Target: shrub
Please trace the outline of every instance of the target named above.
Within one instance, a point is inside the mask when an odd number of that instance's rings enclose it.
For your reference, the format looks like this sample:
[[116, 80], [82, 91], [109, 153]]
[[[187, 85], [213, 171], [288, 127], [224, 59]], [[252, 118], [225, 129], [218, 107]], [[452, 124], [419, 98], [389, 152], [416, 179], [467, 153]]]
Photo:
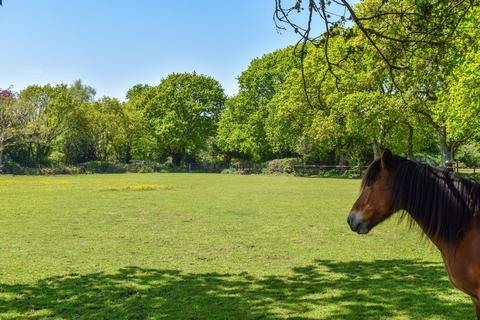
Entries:
[[136, 160], [130, 162], [127, 167], [128, 171], [128, 172], [139, 173], [143, 173], [164, 172], [169, 171], [170, 169], [169, 165], [163, 164], [158, 162], [150, 161], [142, 161]]
[[301, 159], [297, 158], [285, 158], [283, 159], [276, 159], [269, 161], [266, 163], [266, 167], [262, 170], [263, 173], [272, 174], [291, 174], [295, 173], [295, 166], [302, 165], [302, 163]]
[[21, 166], [16, 163], [10, 162], [6, 162], [8, 163], [5, 163], [2, 169], [2, 173], [6, 174], [23, 175], [25, 170], [25, 168]]
[[135, 172], [140, 173], [151, 173], [156, 172], [155, 168], [152, 166], [142, 166]]
[[[58, 166], [54, 167], [50, 167], [52, 168], [47, 167], [34, 169], [31, 170], [36, 170], [36, 172], [32, 174], [41, 175], [64, 175], [79, 174], [83, 173], [83, 172], [82, 168], [77, 167], [73, 166]], [[29, 173], [27, 174], [31, 174], [33, 173]]]
[[333, 178], [360, 178], [362, 175], [362, 169], [356, 168], [351, 168], [347, 169], [332, 169], [320, 170], [317, 175], [318, 177]]
[[13, 163], [8, 163], [4, 168], [3, 173], [7, 174], [20, 175], [46, 175], [79, 174], [83, 173], [83, 169], [79, 167], [71, 166], [65, 166], [45, 167], [33, 168], [23, 167], [17, 164]]
[[123, 173], [127, 172], [127, 165], [119, 163], [104, 161], [91, 161], [79, 165], [80, 169], [81, 167], [85, 173]]
[[237, 174], [238, 172], [239, 171], [235, 168], [230, 167], [230, 168], [223, 169], [221, 172], [221, 174]]
[[480, 163], [480, 152], [477, 144], [470, 143], [462, 146], [458, 149], [457, 159], [464, 164], [469, 167], [477, 167]]
[[48, 158], [49, 162], [54, 165], [58, 165], [56, 166], [63, 164], [65, 161], [65, 155], [61, 152], [57, 151], [53, 151]]

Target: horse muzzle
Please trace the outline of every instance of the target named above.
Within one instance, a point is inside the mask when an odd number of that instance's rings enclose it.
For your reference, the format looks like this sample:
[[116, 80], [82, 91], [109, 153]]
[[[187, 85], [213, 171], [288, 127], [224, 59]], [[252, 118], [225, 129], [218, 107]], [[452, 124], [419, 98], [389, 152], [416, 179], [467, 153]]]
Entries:
[[356, 232], [359, 234], [367, 234], [370, 230], [368, 226], [368, 223], [363, 220], [359, 214], [359, 213], [352, 211], [348, 216], [347, 221], [352, 231]]

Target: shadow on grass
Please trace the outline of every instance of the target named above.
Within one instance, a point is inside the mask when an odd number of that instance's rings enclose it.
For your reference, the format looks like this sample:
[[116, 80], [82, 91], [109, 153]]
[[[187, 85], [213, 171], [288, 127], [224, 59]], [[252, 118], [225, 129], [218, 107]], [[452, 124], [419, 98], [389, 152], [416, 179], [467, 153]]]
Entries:
[[473, 307], [469, 304], [449, 301], [445, 298], [454, 290], [445, 278], [445, 272], [442, 265], [408, 260], [379, 260], [372, 262], [349, 262], [317, 261], [310, 266], [295, 268], [290, 276], [276, 276], [256, 277], [246, 273], [236, 274], [205, 273], [201, 274], [185, 273], [175, 270], [162, 270], [125, 267], [112, 274], [99, 273], [53, 277], [41, 280], [33, 285], [14, 285], [0, 284], [0, 318], [10, 318], [36, 319], [48, 317], [66, 319], [253, 319], [272, 318], [307, 319], [387, 319], [398, 316], [408, 319], [464, 319], [473, 318]]

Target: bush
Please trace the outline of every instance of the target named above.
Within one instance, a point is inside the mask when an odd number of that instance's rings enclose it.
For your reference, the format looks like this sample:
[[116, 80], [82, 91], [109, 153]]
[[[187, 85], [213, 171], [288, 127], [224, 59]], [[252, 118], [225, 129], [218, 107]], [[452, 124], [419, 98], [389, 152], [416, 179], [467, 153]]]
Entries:
[[48, 158], [50, 164], [58, 166], [59, 165], [63, 164], [65, 161], [65, 155], [61, 152], [57, 151], [53, 151]]
[[77, 167], [73, 166], [58, 166], [54, 167], [50, 167], [52, 168], [47, 167], [41, 168], [36, 169], [36, 173], [34, 174], [41, 175], [66, 175], [79, 174], [83, 173], [83, 172], [82, 168]]
[[478, 145], [473, 143], [472, 143], [461, 146], [458, 151], [457, 158], [460, 162], [464, 163], [465, 166], [472, 167], [478, 167], [480, 163], [480, 153]]
[[266, 166], [262, 171], [263, 173], [270, 174], [291, 174], [295, 173], [295, 166], [302, 165], [302, 163], [301, 159], [297, 158], [286, 158], [282, 159], [276, 159], [266, 162]]
[[331, 178], [361, 178], [362, 174], [363, 173], [361, 169], [357, 168], [350, 168], [348, 169], [332, 169], [320, 170], [317, 175], [318, 177]]
[[45, 167], [33, 168], [23, 167], [15, 163], [9, 163], [3, 167], [3, 174], [24, 175], [46, 175], [79, 174], [83, 173], [82, 168], [73, 166], [65, 166]]
[[2, 169], [2, 173], [5, 174], [23, 175], [25, 170], [25, 168], [21, 166], [16, 163], [10, 162], [6, 162], [8, 163], [5, 163]]
[[146, 165], [139, 167], [137, 171], [129, 171], [129, 172], [146, 173], [152, 173], [156, 172], [155, 167]]
[[146, 161], [134, 160], [129, 163], [127, 167], [128, 172], [139, 173], [166, 172], [170, 170], [170, 169], [169, 165], [163, 164], [158, 162], [150, 161]]
[[119, 163], [112, 162], [106, 161], [91, 161], [79, 165], [79, 166], [83, 171], [85, 173], [126, 173], [127, 171], [127, 165]]
[[232, 167], [224, 169], [221, 172], [221, 174], [237, 174], [238, 172], [239, 171], [235, 168], [230, 168]]

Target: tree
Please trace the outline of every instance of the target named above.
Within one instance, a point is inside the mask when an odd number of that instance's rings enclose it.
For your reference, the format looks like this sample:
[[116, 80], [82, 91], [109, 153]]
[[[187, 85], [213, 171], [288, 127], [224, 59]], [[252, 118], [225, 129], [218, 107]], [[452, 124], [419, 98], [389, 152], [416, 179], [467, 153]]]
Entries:
[[94, 102], [91, 106], [90, 111], [90, 122], [92, 127], [94, 140], [95, 141], [97, 158], [101, 160], [111, 160], [113, 159], [125, 162], [129, 161], [131, 157], [130, 148], [131, 143], [130, 138], [129, 126], [130, 120], [123, 104], [118, 99], [106, 97], [104, 97], [99, 100]]
[[124, 105], [124, 111], [128, 120], [128, 125], [126, 130], [129, 143], [129, 152], [132, 159], [154, 160], [158, 160], [163, 156], [153, 129], [148, 120], [144, 116], [142, 106], [135, 103], [142, 99], [130, 99]]
[[[277, 112], [294, 125], [293, 119], [309, 113], [315, 113], [314, 122], [310, 131], [308, 123], [300, 131], [308, 134], [321, 145], [334, 142], [341, 146], [348, 141], [364, 144], [371, 140], [375, 152], [380, 144], [399, 147], [408, 157], [413, 158], [415, 148], [425, 147], [429, 144], [426, 137], [432, 137], [432, 132], [436, 132], [441, 158], [441, 165], [453, 158], [456, 149], [475, 135], [478, 103], [474, 103], [475, 89], [475, 57], [469, 53], [478, 51], [478, 10], [470, 1], [459, 4], [455, 9], [466, 6], [446, 17], [440, 9], [449, 7], [448, 3], [424, 4], [408, 1], [391, 1], [387, 3], [367, 0], [358, 4], [355, 12], [358, 17], [366, 17], [362, 23], [363, 31], [358, 24], [348, 28], [338, 24], [330, 27], [329, 32], [307, 47], [309, 55], [302, 57], [303, 68], [300, 76], [308, 107], [297, 108], [298, 116], [285, 111], [301, 103], [298, 94], [293, 100], [277, 99]], [[399, 11], [411, 16], [410, 22], [425, 14], [431, 18], [409, 29], [400, 16]], [[436, 30], [430, 30], [421, 41], [414, 33], [421, 28], [433, 28], [439, 21], [439, 16], [444, 16], [445, 25]], [[422, 7], [433, 12], [414, 13]], [[365, 39], [365, 30], [371, 33], [371, 39]], [[389, 56], [387, 62], [379, 52]], [[474, 74], [468, 80], [463, 74]], [[350, 130], [356, 128], [362, 128], [358, 133]], [[293, 90], [298, 91], [298, 85], [292, 85]], [[395, 70], [403, 70], [394, 76]], [[369, 40], [375, 40], [374, 47]], [[324, 45], [328, 41], [328, 50]], [[466, 121], [468, 117], [475, 120]]]
[[62, 153], [65, 162], [71, 164], [75, 164], [89, 161], [97, 159], [96, 150], [96, 143], [92, 128], [96, 116], [92, 114], [92, 106], [95, 96], [95, 89], [82, 83], [81, 80], [76, 80], [68, 89], [73, 99], [73, 103], [68, 115], [65, 119], [65, 130], [59, 137], [55, 146], [57, 153]]
[[144, 93], [149, 89], [151, 88], [151, 86], [144, 84], [138, 84], [134, 86], [127, 91], [126, 96], [127, 100], [131, 100], [135, 98], [135, 97], [139, 97], [140, 95]]
[[[290, 156], [300, 154], [306, 159], [312, 156], [313, 149], [318, 149], [318, 145], [314, 148], [305, 148], [312, 143], [311, 137], [307, 134], [317, 110], [310, 107], [306, 100], [303, 89], [303, 83], [298, 69], [292, 69], [286, 78], [282, 87], [268, 104], [268, 115], [265, 122], [265, 129], [268, 143], [276, 154], [286, 155]], [[309, 90], [310, 94], [314, 90], [310, 86]], [[314, 105], [319, 101], [313, 100]]]
[[80, 103], [75, 108], [67, 119], [66, 129], [59, 138], [56, 144], [57, 154], [61, 153], [63, 162], [70, 164], [76, 164], [90, 161], [97, 160], [97, 155], [96, 144], [92, 122], [95, 118], [92, 113], [91, 103]]
[[5, 150], [20, 143], [23, 135], [27, 119], [27, 114], [25, 109], [21, 105], [16, 102], [15, 94], [9, 89], [0, 90], [0, 173], [3, 168], [3, 159]]
[[217, 133], [217, 140], [220, 147], [228, 157], [232, 156], [243, 159], [260, 160], [266, 157], [270, 152], [264, 129], [264, 123], [266, 115], [266, 109], [259, 106], [257, 100], [250, 98], [245, 92], [241, 92], [236, 96], [228, 99], [225, 104], [226, 108], [220, 118]]
[[142, 111], [143, 116], [146, 120], [150, 129], [154, 136], [163, 156], [172, 156], [174, 162], [178, 165], [189, 155], [194, 155], [196, 151], [205, 146], [208, 137], [214, 135], [219, 117], [224, 107], [225, 95], [219, 83], [211, 77], [194, 73], [174, 73], [161, 81], [159, 85], [150, 88], [146, 88], [133, 96], [130, 102]]
[[[291, 28], [300, 36], [296, 47], [302, 60], [302, 70], [309, 43], [322, 47], [328, 67], [328, 72], [336, 76], [335, 69], [339, 67], [341, 63], [329, 56], [331, 38], [335, 35], [337, 27], [347, 25], [353, 22], [355, 27], [363, 37], [365, 43], [371, 46], [383, 63], [389, 70], [389, 74], [393, 82], [397, 87], [394, 72], [410, 69], [411, 64], [399, 64], [399, 59], [416, 54], [418, 48], [426, 46], [448, 46], [451, 41], [455, 39], [459, 25], [468, 13], [479, 5], [479, 1], [475, 0], [432, 1], [394, 0], [390, 1], [374, 0], [365, 0], [354, 6], [354, 1], [340, 0], [295, 0], [289, 1], [275, 0], [274, 22], [279, 30], [285, 30], [286, 25]], [[323, 26], [325, 33], [321, 35], [315, 32], [319, 25]], [[398, 50], [389, 50], [393, 48]]]
[[456, 151], [459, 147], [474, 138], [477, 133], [478, 123], [477, 124], [478, 102], [475, 102], [476, 86], [475, 78], [479, 76], [475, 71], [478, 66], [476, 53], [480, 46], [480, 34], [477, 27], [480, 16], [480, 11], [478, 8], [468, 13], [457, 28], [460, 36], [450, 43], [449, 47], [423, 47], [418, 53], [422, 58], [415, 57], [411, 59], [412, 69], [405, 73], [399, 80], [404, 88], [408, 88], [402, 95], [407, 104], [407, 112], [415, 113], [420, 120], [431, 125], [435, 129], [437, 143], [441, 158], [439, 165], [443, 166], [448, 162], [454, 160]]
[[[450, 85], [447, 92], [439, 97], [440, 103], [449, 104], [448, 111], [449, 115], [447, 118], [446, 125], [450, 132], [453, 139], [461, 142], [465, 142], [474, 137], [480, 137], [480, 52], [471, 52], [466, 55], [464, 62], [456, 68], [449, 76], [448, 81]], [[450, 150], [455, 153], [456, 149]], [[458, 148], [458, 146], [453, 146], [454, 148]]]
[[264, 160], [272, 157], [272, 149], [269, 145], [265, 128], [265, 123], [269, 112], [268, 105], [272, 99], [282, 87], [289, 72], [299, 66], [299, 61], [292, 53], [292, 48], [288, 47], [265, 55], [252, 61], [249, 66], [238, 78], [239, 86], [239, 94], [227, 100], [226, 109], [220, 119], [217, 138], [220, 148], [230, 155], [245, 159], [258, 160]]
[[[271, 101], [267, 130], [270, 143], [276, 150], [284, 150], [311, 157], [315, 153], [319, 156], [334, 152], [337, 163], [344, 164], [347, 158], [358, 159], [364, 154], [368, 145], [373, 147], [368, 151], [376, 156], [381, 145], [395, 146], [395, 151], [413, 158], [414, 148], [420, 146], [421, 137], [426, 133], [418, 129], [418, 115], [410, 111], [389, 76], [389, 69], [382, 64], [372, 48], [366, 45], [357, 29], [352, 28], [344, 30], [340, 28], [330, 40], [330, 49], [329, 54], [331, 58], [342, 62], [341, 68], [337, 68], [335, 74], [329, 72], [330, 67], [326, 60], [323, 48], [309, 47], [309, 55], [304, 58], [304, 72], [292, 70], [281, 90]], [[310, 156], [304, 151], [309, 150]]]
[[28, 122], [25, 132], [25, 145], [31, 164], [44, 164], [48, 162], [48, 156], [51, 151], [56, 141], [67, 129], [67, 120], [74, 110], [76, 103], [73, 94], [66, 84], [61, 84], [54, 86], [49, 85], [41, 86], [34, 85], [26, 88], [19, 93], [18, 102], [28, 111]]

